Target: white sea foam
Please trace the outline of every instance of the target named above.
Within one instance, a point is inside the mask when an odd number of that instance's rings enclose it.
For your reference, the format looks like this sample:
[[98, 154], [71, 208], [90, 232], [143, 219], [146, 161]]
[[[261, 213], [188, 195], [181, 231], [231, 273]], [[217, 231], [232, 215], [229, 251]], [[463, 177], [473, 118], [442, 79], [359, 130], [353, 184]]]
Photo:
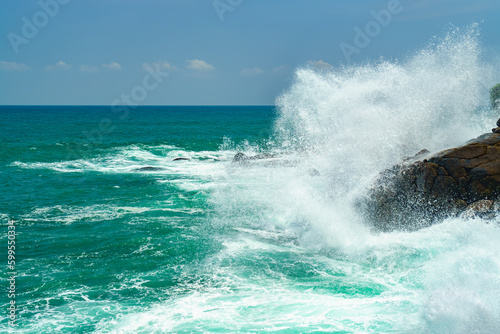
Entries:
[[[110, 174], [136, 174], [153, 175], [158, 182], [172, 184], [186, 191], [203, 191], [212, 189], [217, 186], [218, 182], [223, 182], [226, 174], [226, 165], [231, 161], [236, 151], [188, 151], [169, 145], [147, 146], [130, 145], [92, 158], [54, 162], [23, 162], [17, 161], [11, 164], [23, 169], [46, 169], [61, 173], [83, 173], [94, 172]], [[178, 158], [183, 158], [188, 160], [174, 161]], [[140, 169], [152, 167], [155, 169], [145, 170]]]
[[[287, 163], [270, 168], [257, 164], [232, 168], [224, 185], [214, 193], [211, 200], [217, 212], [214, 224], [229, 225], [246, 234], [252, 229], [293, 235], [297, 244], [306, 249], [323, 252], [333, 248], [357, 263], [370, 263], [378, 269], [353, 274], [347, 279], [354, 279], [360, 275], [390, 287], [383, 297], [370, 299], [354, 298], [353, 303], [367, 303], [352, 310], [365, 327], [339, 325], [336, 330], [359, 331], [367, 330], [375, 317], [386, 319], [393, 327], [403, 332], [464, 333], [487, 333], [500, 331], [500, 307], [498, 291], [500, 284], [499, 233], [498, 222], [460, 218], [439, 222], [435, 226], [412, 233], [400, 232], [373, 234], [354, 208], [354, 199], [363, 194], [378, 173], [425, 148], [433, 152], [459, 145], [483, 133], [489, 132], [499, 116], [487, 109], [488, 89], [494, 83], [491, 68], [482, 62], [476, 26], [466, 29], [453, 29], [443, 38], [406, 60], [394, 62], [389, 61], [318, 72], [310, 68], [298, 69], [292, 88], [278, 99], [279, 115], [276, 125], [278, 151], [287, 153], [279, 159], [294, 161], [292, 169]], [[262, 243], [249, 245], [237, 239], [225, 244], [236, 254], [266, 247]], [[322, 298], [318, 296], [295, 296], [300, 302], [314, 309], [309, 298]], [[334, 309], [325, 299], [323, 313]], [[390, 299], [399, 300], [398, 307], [392, 308]], [[247, 147], [247, 154], [254, 154], [258, 149]], [[230, 142], [224, 148], [231, 149]], [[277, 320], [276, 326], [284, 325]], [[305, 319], [294, 319], [299, 323]]]
[[104, 221], [119, 218], [125, 215], [132, 215], [153, 210], [152, 208], [138, 207], [120, 207], [108, 205], [94, 205], [85, 207], [75, 206], [67, 206], [57, 205], [57, 206], [37, 208], [25, 215], [21, 216], [24, 222], [31, 222], [58, 223], [69, 224], [83, 220], [88, 221]]
[[[296, 230], [306, 244], [337, 246], [354, 250], [362, 246], [370, 233], [363, 225], [351, 203], [365, 191], [378, 173], [425, 148], [436, 151], [461, 144], [476, 136], [489, 131], [496, 121], [494, 113], [482, 107], [488, 103], [488, 88], [492, 79], [488, 67], [481, 62], [481, 55], [476, 25], [466, 29], [453, 29], [443, 38], [406, 60], [395, 62], [384, 61], [377, 63], [318, 72], [310, 68], [298, 69], [293, 87], [278, 99], [279, 117], [276, 123], [278, 150], [287, 154], [278, 158], [284, 162], [283, 167], [271, 168], [254, 163], [251, 168], [235, 168], [228, 177], [227, 186], [214, 195], [213, 201], [220, 210], [222, 221], [245, 221], [248, 213], [254, 214], [253, 224]], [[246, 146], [249, 154], [259, 150]]]

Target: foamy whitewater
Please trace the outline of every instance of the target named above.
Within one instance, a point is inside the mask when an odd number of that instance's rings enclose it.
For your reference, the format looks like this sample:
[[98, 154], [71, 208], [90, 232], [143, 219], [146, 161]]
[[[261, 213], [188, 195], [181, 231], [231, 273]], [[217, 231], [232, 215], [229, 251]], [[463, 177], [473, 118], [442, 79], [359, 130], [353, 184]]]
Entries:
[[[414, 232], [377, 233], [354, 205], [380, 172], [425, 148], [433, 152], [459, 145], [491, 129], [499, 116], [487, 108], [488, 90], [495, 81], [495, 72], [482, 57], [475, 26], [462, 32], [457, 28], [407, 59], [325, 70], [298, 68], [292, 87], [277, 100], [277, 115], [255, 110], [202, 113], [185, 123], [180, 113], [169, 115], [169, 130], [160, 134], [138, 115], [138, 123], [146, 130], [124, 143], [115, 138], [93, 147], [77, 160], [33, 153], [48, 148], [63, 150], [70, 139], [27, 146], [25, 155], [10, 154], [12, 160], [4, 159], [8, 174], [39, 180], [40, 186], [63, 190], [73, 186], [56, 201], [41, 195], [37, 204], [2, 209], [3, 216], [18, 220], [18, 228], [25, 243], [36, 236], [36, 246], [27, 247], [17, 270], [21, 273], [19, 332], [171, 333], [207, 332], [286, 333], [322, 332], [359, 333], [500, 333], [500, 219], [485, 221], [478, 218], [457, 218], [434, 222], [433, 226]], [[265, 153], [279, 154], [276, 158], [244, 164], [231, 163], [237, 151], [249, 156]], [[202, 117], [218, 119], [214, 127], [196, 123]], [[245, 135], [230, 133], [228, 129], [239, 124]], [[144, 165], [159, 168], [147, 173], [138, 172]], [[271, 135], [262, 129], [273, 120]], [[38, 175], [55, 179], [48, 186]], [[178, 135], [173, 133], [178, 126], [188, 124]], [[195, 126], [202, 128], [198, 141]], [[172, 161], [180, 156], [191, 160]]]

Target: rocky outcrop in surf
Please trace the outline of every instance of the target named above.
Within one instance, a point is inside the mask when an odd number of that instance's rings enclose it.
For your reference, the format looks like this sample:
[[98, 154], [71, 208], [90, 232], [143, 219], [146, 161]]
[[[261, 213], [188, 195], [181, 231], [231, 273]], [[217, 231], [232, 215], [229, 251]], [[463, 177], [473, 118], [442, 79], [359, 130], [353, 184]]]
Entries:
[[493, 128], [493, 133], [485, 134], [469, 142], [463, 146], [443, 151], [433, 155], [426, 151], [421, 152], [415, 156], [392, 168], [383, 172], [370, 190], [368, 196], [361, 203], [363, 211], [378, 229], [385, 231], [396, 229], [413, 230], [430, 224], [437, 219], [455, 215], [475, 213], [482, 215], [486, 215], [500, 209], [500, 132]]
[[233, 165], [246, 166], [246, 167], [253, 166], [267, 167], [286, 166], [295, 166], [295, 162], [285, 159], [279, 154], [264, 153], [251, 156], [245, 154], [239, 151], [233, 158], [232, 163]]
[[147, 167], [143, 167], [135, 169], [135, 171], [142, 171], [146, 172], [157, 171], [161, 171], [166, 169], [159, 167], [145, 166]]

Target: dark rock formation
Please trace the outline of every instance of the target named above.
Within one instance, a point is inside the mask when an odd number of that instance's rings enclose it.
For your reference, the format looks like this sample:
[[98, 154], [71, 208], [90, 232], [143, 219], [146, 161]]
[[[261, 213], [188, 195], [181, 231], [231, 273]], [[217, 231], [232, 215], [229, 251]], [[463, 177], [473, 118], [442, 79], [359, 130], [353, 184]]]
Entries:
[[238, 163], [243, 162], [249, 160], [249, 157], [244, 154], [245, 153], [238, 152], [233, 158], [232, 162], [234, 163]]
[[245, 166], [249, 167], [250, 166], [270, 167], [283, 166], [294, 166], [295, 162], [289, 160], [283, 159], [283, 156], [279, 154], [274, 154], [266, 153], [258, 154], [253, 156], [249, 156], [243, 153], [239, 152], [233, 158], [232, 163], [236, 165]]
[[248, 156], [243, 153], [239, 152], [234, 156], [234, 157], [232, 161], [234, 163], [242, 163], [254, 160], [258, 160], [269, 159], [277, 157], [278, 155], [266, 153], [253, 156]]
[[500, 211], [500, 200], [495, 201], [489, 200], [481, 200], [476, 202], [475, 202], [467, 207], [466, 211], [464, 212], [464, 216], [471, 217], [492, 218], [494, 218]]
[[500, 84], [495, 85], [490, 91], [490, 99], [491, 105], [493, 109], [499, 109], [500, 107]]
[[425, 159], [427, 152], [421, 152], [415, 157], [382, 173], [367, 198], [363, 200], [361, 204], [368, 217], [379, 229], [387, 231], [395, 228], [410, 230], [425, 226], [437, 219], [462, 213], [473, 203], [483, 200], [496, 200], [500, 198], [500, 133], [492, 133], [483, 135], [461, 147], [446, 150]]
[[159, 171], [164, 170], [164, 168], [158, 167], [146, 166], [148, 167], [143, 167], [135, 169], [135, 171]]
[[190, 161], [190, 159], [188, 158], [177, 158], [173, 159], [173, 161]]

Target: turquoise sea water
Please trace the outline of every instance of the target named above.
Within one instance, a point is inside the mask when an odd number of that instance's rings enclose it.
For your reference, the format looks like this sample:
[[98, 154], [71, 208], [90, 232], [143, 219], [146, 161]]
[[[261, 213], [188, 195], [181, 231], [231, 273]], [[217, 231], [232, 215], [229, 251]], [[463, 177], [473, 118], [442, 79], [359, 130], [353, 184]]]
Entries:
[[[267, 135], [274, 116], [274, 107], [146, 107], [135, 109], [126, 120], [122, 120], [108, 107], [0, 107], [0, 131], [1, 141], [0, 170], [2, 190], [0, 197], [2, 220], [13, 219], [17, 226], [17, 281], [19, 313], [18, 327], [38, 332], [54, 330], [89, 332], [103, 327], [103, 322], [111, 321], [115, 323], [128, 314], [142, 310], [193, 290], [189, 285], [210, 282], [210, 278], [203, 268], [203, 263], [222, 248], [215, 229], [210, 225], [209, 216], [213, 211], [207, 203], [211, 184], [218, 177], [209, 170], [229, 157], [217, 151], [225, 136], [256, 141]], [[115, 130], [96, 131], [104, 118], [110, 120]], [[157, 172], [141, 172], [136, 169], [148, 166], [166, 168]], [[172, 162], [175, 157], [189, 157], [191, 161]], [[2, 294], [3, 306], [6, 295]]]
[[[351, 333], [465, 333], [473, 327], [484, 333], [498, 329], [499, 295], [499, 262], [490, 255], [498, 249], [499, 227], [476, 219], [447, 221], [431, 228], [411, 233], [376, 234], [363, 226], [345, 203], [336, 199], [335, 187], [344, 187], [327, 168], [302, 150], [291, 152], [273, 136], [273, 126], [280, 116], [275, 107], [143, 107], [132, 110], [128, 118], [121, 121], [108, 107], [0, 107], [0, 165], [2, 241], [7, 246], [7, 221], [16, 222], [16, 297], [17, 309], [16, 331], [31, 333], [205, 333], [264, 332], [287, 333], [322, 332]], [[237, 166], [230, 162], [238, 150], [250, 154], [280, 151], [287, 163]], [[1, 293], [3, 331], [7, 329], [7, 293]], [[104, 118], [112, 130], [94, 132]], [[143, 167], [158, 167], [152, 171], [139, 171]], [[8, 285], [4, 274], [2, 286]], [[191, 159], [174, 161], [178, 157]]]

